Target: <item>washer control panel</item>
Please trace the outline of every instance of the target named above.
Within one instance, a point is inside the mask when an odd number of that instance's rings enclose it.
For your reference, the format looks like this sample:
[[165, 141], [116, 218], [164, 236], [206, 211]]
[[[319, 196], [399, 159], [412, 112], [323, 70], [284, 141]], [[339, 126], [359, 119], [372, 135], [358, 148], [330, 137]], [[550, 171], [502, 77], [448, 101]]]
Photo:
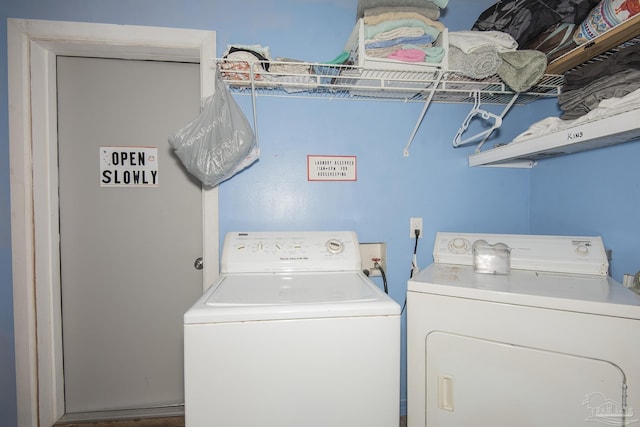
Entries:
[[222, 273], [243, 273], [309, 271], [361, 271], [361, 262], [359, 244], [356, 233], [347, 231], [336, 232], [231, 232], [226, 235], [222, 250], [221, 269]]
[[433, 255], [436, 263], [468, 265], [473, 265], [473, 243], [479, 240], [483, 240], [492, 245], [502, 243], [510, 248], [511, 269], [546, 271], [581, 274], [588, 274], [607, 275], [609, 265], [604, 245], [601, 237], [531, 235], [461, 233], [439, 232], [436, 236]]

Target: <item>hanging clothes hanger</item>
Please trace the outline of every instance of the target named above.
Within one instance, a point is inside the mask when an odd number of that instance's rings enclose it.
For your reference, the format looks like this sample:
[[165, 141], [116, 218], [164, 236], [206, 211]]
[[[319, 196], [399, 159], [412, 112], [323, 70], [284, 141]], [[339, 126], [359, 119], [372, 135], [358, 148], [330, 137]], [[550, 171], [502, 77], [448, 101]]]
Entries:
[[[453, 141], [453, 146], [458, 147], [470, 144], [478, 140], [483, 139], [482, 143], [484, 143], [491, 133], [502, 125], [502, 118], [504, 113], [500, 116], [492, 113], [481, 108], [480, 91], [474, 91], [474, 106], [465, 119], [457, 132]], [[471, 122], [474, 118], [480, 118], [486, 121], [493, 120], [493, 124], [487, 129], [465, 139], [462, 139], [462, 135], [466, 132]]]

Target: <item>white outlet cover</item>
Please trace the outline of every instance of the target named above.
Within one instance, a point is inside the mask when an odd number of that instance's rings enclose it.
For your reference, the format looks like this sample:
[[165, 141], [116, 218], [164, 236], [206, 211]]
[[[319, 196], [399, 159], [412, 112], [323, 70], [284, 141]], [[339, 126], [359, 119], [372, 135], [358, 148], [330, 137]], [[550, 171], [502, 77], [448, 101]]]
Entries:
[[422, 238], [423, 234], [423, 219], [418, 217], [414, 218], [410, 218], [410, 233], [409, 237], [411, 238], [415, 238], [415, 231], [416, 229], [420, 230], [420, 233], [419, 238]]

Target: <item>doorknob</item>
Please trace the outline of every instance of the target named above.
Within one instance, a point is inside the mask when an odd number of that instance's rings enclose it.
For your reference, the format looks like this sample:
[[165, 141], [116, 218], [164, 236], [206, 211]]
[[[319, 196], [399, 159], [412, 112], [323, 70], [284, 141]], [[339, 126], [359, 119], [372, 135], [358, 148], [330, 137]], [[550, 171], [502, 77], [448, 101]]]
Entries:
[[198, 257], [194, 262], [194, 265], [195, 269], [200, 270], [204, 269], [203, 268], [203, 259], [202, 257]]

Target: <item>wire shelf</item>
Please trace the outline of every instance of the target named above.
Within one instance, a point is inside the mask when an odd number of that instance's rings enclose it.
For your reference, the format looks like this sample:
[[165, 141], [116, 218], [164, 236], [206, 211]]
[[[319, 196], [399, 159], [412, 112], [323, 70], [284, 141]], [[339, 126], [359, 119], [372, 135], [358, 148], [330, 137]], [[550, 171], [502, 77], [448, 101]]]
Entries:
[[[316, 63], [277, 61], [257, 61], [249, 63], [216, 58], [216, 64], [232, 93], [242, 95], [284, 97], [323, 98], [327, 99], [414, 102], [424, 102], [429, 98], [431, 102], [450, 103], [473, 103], [475, 94], [478, 93], [483, 104], [507, 105], [516, 94], [496, 75], [480, 80], [469, 78], [458, 72], [425, 65], [425, 71], [401, 70], [402, 63], [398, 69], [374, 69], [353, 65], [332, 65]], [[539, 99], [555, 98], [559, 95], [563, 82], [563, 75], [545, 75], [537, 84], [527, 91], [520, 93], [515, 105], [524, 105]]]

